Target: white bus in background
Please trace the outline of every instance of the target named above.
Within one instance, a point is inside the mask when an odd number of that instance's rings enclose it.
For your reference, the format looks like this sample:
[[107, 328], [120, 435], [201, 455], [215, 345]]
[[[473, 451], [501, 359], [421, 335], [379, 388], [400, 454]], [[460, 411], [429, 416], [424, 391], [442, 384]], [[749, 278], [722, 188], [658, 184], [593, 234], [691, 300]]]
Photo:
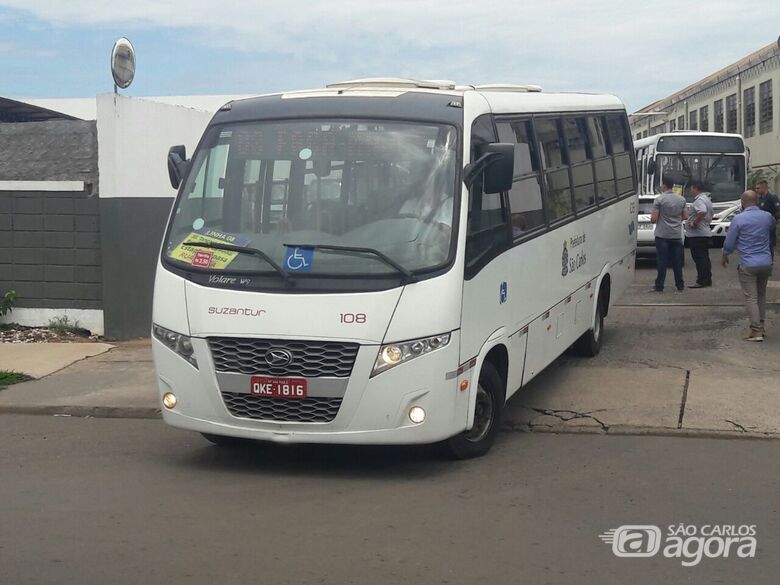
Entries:
[[655, 254], [654, 227], [650, 220], [654, 200], [660, 192], [661, 177], [671, 177], [675, 183], [675, 189], [691, 203], [690, 185], [693, 180], [700, 180], [711, 195], [715, 215], [712, 227], [714, 241], [723, 240], [728, 226], [726, 219], [733, 216], [746, 185], [749, 154], [742, 135], [692, 131], [679, 131], [659, 134], [639, 140], [634, 143], [639, 179], [639, 209], [637, 246], [639, 254]]
[[391, 444], [446, 442], [457, 457], [485, 454], [496, 437], [505, 401], [571, 346], [591, 357], [600, 351], [608, 308], [632, 281], [635, 254], [636, 174], [627, 118], [622, 102], [609, 95], [547, 94], [534, 86], [457, 86], [441, 82], [377, 79], [334, 84], [325, 89], [258, 97], [229, 103], [215, 115], [190, 162], [181, 147], [172, 147], [168, 166], [174, 186], [181, 184], [163, 243], [154, 292], [153, 350], [164, 419], [171, 425], [200, 432], [217, 445], [245, 438], [281, 442]]

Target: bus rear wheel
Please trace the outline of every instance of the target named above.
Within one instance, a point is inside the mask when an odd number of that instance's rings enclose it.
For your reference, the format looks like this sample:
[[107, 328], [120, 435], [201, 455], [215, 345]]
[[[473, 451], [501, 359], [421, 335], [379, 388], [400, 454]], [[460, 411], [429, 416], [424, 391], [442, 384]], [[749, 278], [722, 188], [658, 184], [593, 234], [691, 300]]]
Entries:
[[451, 455], [458, 459], [467, 459], [481, 456], [487, 453], [494, 443], [501, 426], [504, 397], [504, 385], [501, 377], [494, 365], [489, 362], [485, 362], [480, 373], [477, 390], [474, 419], [472, 428], [457, 435], [447, 441], [447, 447]]
[[598, 355], [601, 349], [602, 344], [604, 321], [603, 295], [600, 295], [596, 308], [596, 313], [593, 327], [584, 333], [574, 344], [574, 349], [577, 354], [586, 357], [594, 357]]

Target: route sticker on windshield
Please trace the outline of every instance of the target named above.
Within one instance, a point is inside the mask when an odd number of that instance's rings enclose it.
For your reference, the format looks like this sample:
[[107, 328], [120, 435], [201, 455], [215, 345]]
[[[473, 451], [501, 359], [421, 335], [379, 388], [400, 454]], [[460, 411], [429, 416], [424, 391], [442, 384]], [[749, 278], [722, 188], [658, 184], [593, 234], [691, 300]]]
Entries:
[[309, 148], [304, 148], [299, 151], [299, 158], [304, 161], [309, 160], [312, 156], [312, 150]]
[[[208, 228], [202, 228], [187, 235], [177, 247], [170, 253], [170, 257], [190, 265], [203, 268], [224, 269], [238, 256], [238, 252], [223, 250], [210, 249], [206, 247], [192, 246], [184, 246], [185, 242], [210, 244], [211, 243], [226, 244], [241, 247], [247, 246], [251, 242], [248, 238]], [[209, 262], [205, 264], [205, 253], [209, 254]]]
[[287, 247], [284, 265], [285, 270], [289, 272], [311, 272], [313, 260], [314, 250], [313, 248]]
[[198, 218], [193, 221], [193, 222], [192, 226], [193, 230], [197, 231], [202, 229], [205, 225], [205, 220], [202, 218]]

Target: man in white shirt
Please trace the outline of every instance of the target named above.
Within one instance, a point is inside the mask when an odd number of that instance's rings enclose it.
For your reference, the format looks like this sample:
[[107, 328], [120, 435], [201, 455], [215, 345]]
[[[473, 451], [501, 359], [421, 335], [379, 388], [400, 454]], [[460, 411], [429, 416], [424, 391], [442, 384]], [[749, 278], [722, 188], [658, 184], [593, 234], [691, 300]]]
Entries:
[[685, 223], [685, 238], [691, 252], [691, 256], [696, 266], [697, 274], [696, 284], [690, 285], [689, 288], [702, 288], [712, 286], [712, 278], [711, 263], [709, 255], [709, 245], [711, 237], [710, 222], [713, 215], [713, 209], [709, 194], [705, 189], [703, 183], [699, 181], [693, 181], [690, 186], [691, 193], [695, 196], [688, 219]]

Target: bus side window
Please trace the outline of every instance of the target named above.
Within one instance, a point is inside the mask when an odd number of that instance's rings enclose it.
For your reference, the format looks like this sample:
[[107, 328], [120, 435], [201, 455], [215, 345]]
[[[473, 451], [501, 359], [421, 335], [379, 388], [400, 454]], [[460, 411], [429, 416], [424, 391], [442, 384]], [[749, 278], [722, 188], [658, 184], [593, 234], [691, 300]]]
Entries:
[[573, 214], [573, 208], [568, 163], [566, 159], [559, 119], [537, 118], [534, 122], [535, 130], [540, 149], [547, 187], [547, 191], [544, 202], [547, 217], [551, 223]]
[[[469, 269], [467, 277], [476, 273], [480, 267], [508, 246], [508, 214], [505, 193], [482, 194], [482, 180], [477, 179], [470, 190], [468, 226], [466, 248], [466, 264]], [[472, 161], [476, 159], [478, 145], [497, 141], [491, 116], [484, 115], [477, 118], [472, 125], [471, 156]]]
[[614, 158], [615, 173], [617, 180], [618, 195], [623, 195], [635, 189], [635, 182], [632, 161], [632, 157], [630, 153], [631, 147], [630, 133], [624, 115], [619, 114], [607, 115], [607, 122], [610, 141]]
[[530, 120], [499, 121], [498, 126], [499, 142], [514, 143], [514, 161], [513, 184], [508, 194], [513, 238], [519, 238], [546, 225], [543, 207], [539, 160], [537, 146], [533, 138]]
[[571, 171], [575, 208], [579, 212], [596, 206], [596, 200], [591, 148], [587, 135], [585, 118], [579, 117], [575, 118], [563, 118], [563, 125]]
[[616, 191], [614, 177], [614, 170], [608, 143], [605, 119], [601, 116], [590, 116], [587, 121], [589, 136], [593, 151], [597, 190], [597, 196], [600, 203], [603, 203], [616, 196]]

